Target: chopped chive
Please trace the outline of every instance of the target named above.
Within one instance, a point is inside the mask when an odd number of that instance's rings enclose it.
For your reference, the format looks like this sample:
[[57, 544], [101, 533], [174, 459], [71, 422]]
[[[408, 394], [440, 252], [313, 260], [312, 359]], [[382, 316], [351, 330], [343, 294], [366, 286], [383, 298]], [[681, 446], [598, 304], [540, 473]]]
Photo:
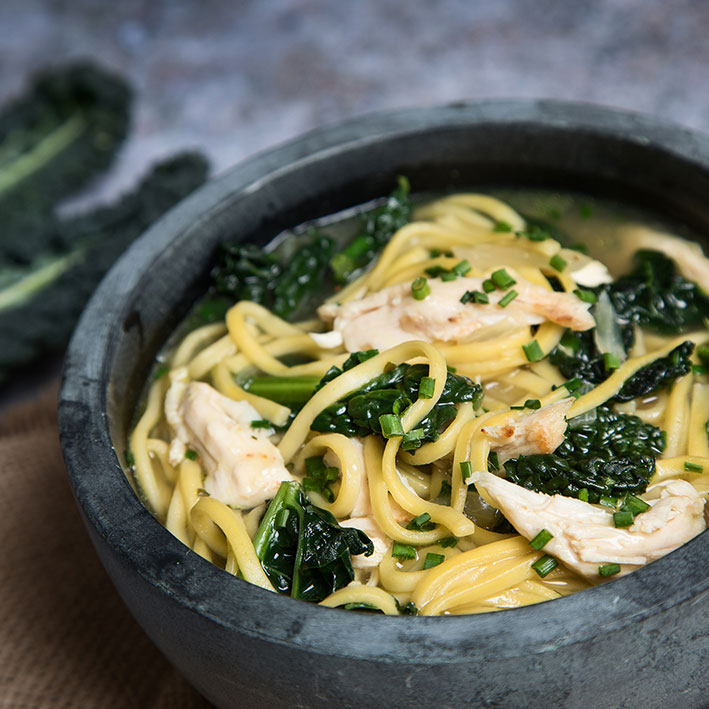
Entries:
[[446, 368], [449, 373], [453, 373], [454, 375], [457, 371], [457, 368], [453, 366], [449, 365], [447, 365]]
[[442, 253], [440, 249], [434, 248], [433, 248], [429, 250], [429, 255], [431, 258], [435, 258], [440, 257]]
[[321, 480], [311, 477], [303, 477], [302, 485], [304, 490], [309, 491], [313, 491], [320, 492], [323, 486]]
[[472, 474], [472, 464], [468, 461], [460, 461], [460, 466], [462, 477], [463, 482], [466, 482]]
[[535, 410], [541, 409], [541, 403], [539, 399], [527, 399], [524, 404], [524, 408]]
[[496, 288], [496, 287], [492, 280], [488, 279], [487, 279], [482, 282], [482, 287], [485, 293], [490, 293], [497, 289]]
[[417, 554], [415, 546], [394, 542], [392, 548], [392, 556], [393, 556], [399, 559], [404, 559], [408, 560], [416, 558]]
[[185, 454], [185, 458], [192, 461], [196, 460], [197, 456], [197, 452], [195, 450], [191, 449], [186, 449]]
[[522, 348], [528, 361], [531, 362], [535, 362], [539, 361], [543, 359], [545, 355], [536, 339], [522, 346]]
[[702, 473], [703, 471], [703, 466], [698, 464], [693, 463], [685, 460], [684, 466], [684, 470], [689, 472]]
[[134, 466], [135, 464], [135, 457], [133, 453], [128, 449], [126, 449], [124, 453], [125, 458], [126, 462], [129, 466]]
[[597, 298], [596, 294], [589, 290], [583, 289], [575, 289], [573, 292], [578, 298], [584, 302], [592, 304], [596, 302]]
[[631, 510], [621, 510], [614, 513], [613, 518], [614, 526], [617, 528], [631, 527], [634, 521], [634, 516]]
[[450, 536], [442, 539], [437, 542], [438, 545], [445, 548], [451, 548], [456, 546], [458, 542], [458, 538], [454, 536]]
[[333, 466], [328, 466], [325, 470], [324, 480], [328, 483], [333, 482], [338, 479], [340, 471], [337, 467]]
[[545, 577], [559, 565], [556, 559], [548, 555], [544, 555], [531, 565], [531, 567], [541, 578]]
[[592, 207], [587, 204], [583, 204], [579, 206], [579, 216], [583, 219], [587, 219], [591, 217], [593, 212]]
[[440, 274], [440, 279], [443, 281], [453, 281], [457, 279], [458, 275], [455, 271], [446, 271]]
[[562, 385], [571, 393], [572, 393], [579, 389], [583, 385], [582, 381], [578, 378], [573, 378]]
[[580, 242], [576, 242], [578, 243], [573, 244], [568, 247], [570, 249], [584, 254], [588, 254], [588, 246], [585, 244]]
[[413, 403], [408, 397], [404, 396], [399, 396], [394, 402], [392, 406], [392, 410], [394, 414], [398, 415], [403, 413]]
[[565, 269], [568, 263], [558, 254], [553, 255], [549, 261], [549, 265], [557, 271], [562, 273]]
[[510, 304], [518, 295], [517, 291], [513, 290], [509, 290], [498, 302], [498, 305], [503, 308]]
[[418, 396], [419, 394], [419, 398], [426, 399], [432, 398], [434, 394], [435, 388], [435, 378], [429, 377], [423, 377], [420, 382]]
[[272, 428], [273, 424], [269, 421], [264, 419], [258, 419], [250, 422], [250, 427], [258, 429], [268, 429]]
[[538, 551], [542, 549], [554, 536], [546, 529], [542, 529], [529, 543], [532, 548]]
[[489, 467], [496, 471], [500, 470], [500, 466], [497, 452], [489, 452], [488, 459], [488, 467]]
[[697, 357], [705, 364], [709, 365], [709, 345], [704, 344], [697, 347], [696, 352]]
[[579, 351], [581, 344], [579, 338], [570, 330], [566, 330], [559, 343], [564, 347], [571, 350], [575, 353]]
[[505, 269], [499, 269], [491, 274], [490, 279], [496, 287], [505, 290], [516, 284], [516, 281], [509, 275]]
[[424, 428], [416, 428], [404, 434], [402, 440], [401, 446], [402, 450], [414, 450], [421, 447], [425, 433]]
[[508, 408], [510, 408], [510, 410], [524, 410], [525, 407], [523, 405], [521, 406], [512, 405]]
[[608, 352], [603, 354], [604, 363], [606, 371], [611, 371], [619, 368], [620, 364], [619, 356], [615, 353]]
[[153, 377], [155, 380], [159, 379], [169, 372], [169, 368], [167, 365], [163, 364], [156, 368], [154, 372]]
[[601, 496], [599, 500], [599, 504], [608, 508], [617, 509], [618, 502], [616, 498], [608, 496]]
[[325, 466], [322, 457], [314, 456], [305, 459], [305, 466], [306, 472], [309, 476], [318, 477], [322, 477], [325, 473]]
[[445, 561], [445, 555], [436, 553], [430, 552], [426, 556], [423, 567], [423, 570], [427, 570], [434, 567], [439, 565]]
[[606, 577], [614, 575], [620, 572], [621, 568], [619, 564], [615, 563], [608, 563], [598, 567], [598, 571], [600, 576]]
[[452, 490], [450, 480], [443, 480], [441, 483], [441, 487], [438, 495], [435, 501], [439, 504], [450, 505], [450, 498]]
[[392, 414], [382, 414], [379, 418], [382, 434], [385, 438], [391, 438], [404, 435], [404, 431], [399, 416]]
[[413, 281], [411, 288], [414, 299], [418, 300], [422, 300], [426, 298], [430, 293], [430, 287], [425, 277], [419, 277]]
[[473, 292], [471, 291], [467, 291], [460, 297], [459, 301], [463, 304], [467, 304], [473, 300]]
[[644, 512], [650, 509], [650, 505], [635, 495], [630, 494], [626, 494], [621, 510], [628, 510], [635, 516]]
[[435, 265], [425, 269], [425, 273], [429, 276], [433, 278], [439, 277], [443, 274], [448, 272], [447, 269], [439, 265]]
[[691, 368], [692, 373], [699, 376], [709, 374], [709, 366], [703, 365], [692, 365]]
[[460, 276], [465, 276], [471, 270], [471, 266], [468, 260], [464, 259], [454, 266], [452, 270]]
[[549, 207], [546, 211], [547, 217], [553, 220], [558, 220], [561, 216], [561, 212], [559, 208], [555, 207]]
[[512, 231], [512, 227], [509, 223], [500, 220], [496, 222], [494, 226], [493, 231], [499, 233], [507, 233]]
[[423, 513], [412, 520], [406, 525], [406, 529], [414, 531], [427, 531], [434, 528], [435, 524], [430, 522], [431, 517], [429, 513]]
[[589, 499], [589, 493], [587, 488], [583, 488], [579, 490], [578, 495], [578, 499], [588, 503]]
[[520, 232], [520, 236], [525, 236], [528, 240], [538, 242], [546, 240], [550, 238], [550, 235], [544, 230], [536, 226], [530, 231]]
[[467, 291], [460, 299], [460, 303], [466, 304], [470, 302], [471, 300], [477, 304], [489, 304], [489, 298], [487, 294], [476, 290], [477, 291]]

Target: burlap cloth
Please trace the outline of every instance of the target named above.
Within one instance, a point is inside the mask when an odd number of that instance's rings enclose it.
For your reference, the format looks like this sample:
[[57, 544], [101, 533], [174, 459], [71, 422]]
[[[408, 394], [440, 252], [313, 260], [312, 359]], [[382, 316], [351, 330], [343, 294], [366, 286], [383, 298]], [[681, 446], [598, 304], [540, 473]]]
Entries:
[[99, 562], [79, 517], [64, 468], [57, 435], [55, 383], [31, 403], [18, 406], [0, 416], [0, 636], [0, 708], [89, 707], [126, 707], [188, 708], [209, 706], [160, 655], [123, 605]]

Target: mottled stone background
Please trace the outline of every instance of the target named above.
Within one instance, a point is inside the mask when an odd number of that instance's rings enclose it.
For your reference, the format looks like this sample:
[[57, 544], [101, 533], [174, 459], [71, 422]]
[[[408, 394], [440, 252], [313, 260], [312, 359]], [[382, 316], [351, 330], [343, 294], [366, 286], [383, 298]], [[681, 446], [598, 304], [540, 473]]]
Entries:
[[46, 64], [88, 55], [130, 76], [137, 90], [135, 129], [118, 166], [98, 193], [112, 193], [130, 184], [152, 159], [184, 146], [200, 146], [209, 153], [218, 171], [247, 156], [317, 126], [375, 110], [487, 97], [552, 97], [596, 102], [647, 112], [697, 128], [709, 129], [709, 3], [705, 0], [491, 0], [329, 0], [0, 0], [0, 101], [22, 88], [30, 72]]

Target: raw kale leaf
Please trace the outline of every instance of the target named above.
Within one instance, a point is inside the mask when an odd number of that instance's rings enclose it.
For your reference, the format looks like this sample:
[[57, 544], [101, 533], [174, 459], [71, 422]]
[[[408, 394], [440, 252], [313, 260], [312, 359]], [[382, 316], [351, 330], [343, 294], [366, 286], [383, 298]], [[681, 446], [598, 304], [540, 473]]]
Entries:
[[344, 250], [332, 257], [330, 264], [334, 278], [337, 283], [347, 283], [359, 269], [364, 267], [384, 248], [395, 232], [410, 221], [412, 209], [409, 199], [410, 186], [406, 177], [398, 177], [398, 187], [390, 194], [385, 204], [363, 216], [361, 232]]
[[[311, 428], [316, 431], [341, 433], [349, 437], [361, 437], [374, 433], [381, 434], [380, 416], [387, 414], [402, 414], [411, 403], [417, 400], [421, 379], [428, 375], [428, 366], [421, 364], [412, 365], [404, 363], [391, 368], [376, 377], [361, 388], [322, 411], [314, 420]], [[429, 414], [416, 427], [424, 432], [421, 436], [410, 442], [410, 448], [418, 447], [424, 443], [437, 440], [440, 434], [456, 416], [458, 403], [472, 401], [477, 408], [482, 398], [482, 387], [466, 378], [449, 372], [440, 398]], [[344, 365], [342, 370], [333, 367], [321, 381], [321, 386], [370, 356], [377, 351], [353, 354]]]
[[362, 554], [369, 557], [374, 551], [373, 545], [365, 533], [357, 529], [340, 527], [334, 517], [328, 512], [311, 504], [299, 483], [283, 482], [267, 510], [254, 539], [254, 544], [257, 555], [267, 576], [278, 591], [306, 601], [319, 602], [355, 579], [350, 556]]
[[0, 266], [0, 380], [13, 367], [30, 361], [42, 352], [62, 347], [70, 335], [77, 319], [93, 290], [108, 269], [133, 241], [171, 207], [205, 181], [208, 169], [206, 161], [200, 154], [186, 153], [168, 160], [154, 167], [133, 192], [126, 195], [115, 205], [96, 209], [76, 217], [48, 225], [46, 238], [47, 250], [40, 253], [26, 266]]
[[34, 261], [38, 253], [47, 250], [48, 224], [56, 222], [54, 212], [59, 202], [80, 189], [111, 164], [128, 131], [131, 93], [125, 81], [88, 63], [50, 71], [38, 76], [28, 93], [5, 108], [0, 116], [0, 266], [14, 263], [24, 265]]
[[608, 288], [613, 305], [619, 316], [627, 322], [634, 323], [651, 329], [662, 334], [676, 334], [701, 323], [703, 319], [709, 316], [709, 297], [701, 290], [697, 284], [681, 276], [674, 261], [662, 253], [650, 250], [640, 250], [634, 256], [634, 268], [632, 272], [614, 281]]
[[655, 468], [655, 458], [665, 449], [665, 434], [659, 429], [643, 422], [638, 417], [614, 412], [607, 405], [596, 408], [595, 420], [589, 422], [586, 417], [570, 420], [564, 442], [551, 454], [538, 454], [511, 459], [504, 463], [507, 479], [533, 491], [577, 497], [584, 488], [588, 493], [588, 501], [596, 504], [602, 496], [619, 498], [627, 493], [638, 494], [644, 492]]

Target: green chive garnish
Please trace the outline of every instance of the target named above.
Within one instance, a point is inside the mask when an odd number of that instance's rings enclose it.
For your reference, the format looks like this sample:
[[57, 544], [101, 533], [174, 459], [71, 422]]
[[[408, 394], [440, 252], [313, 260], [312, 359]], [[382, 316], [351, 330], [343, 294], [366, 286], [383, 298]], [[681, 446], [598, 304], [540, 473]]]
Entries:
[[650, 509], [650, 505], [635, 495], [630, 494], [626, 494], [621, 510], [628, 510], [635, 516], [644, 512]]
[[461, 474], [463, 482], [466, 482], [472, 474], [472, 464], [468, 461], [464, 461], [460, 463]]
[[614, 575], [620, 572], [621, 568], [619, 564], [615, 563], [608, 563], [598, 567], [598, 571], [600, 576], [606, 577]]
[[587, 204], [583, 204], [579, 206], [579, 216], [583, 219], [587, 219], [591, 217], [593, 211], [591, 206]]
[[503, 308], [510, 304], [519, 294], [514, 290], [510, 290], [498, 301], [498, 305]]
[[532, 241], [540, 242], [549, 239], [550, 235], [546, 231], [536, 226], [530, 231], [524, 232], [520, 232], [520, 236], [523, 236]]
[[417, 554], [415, 546], [394, 542], [392, 548], [392, 556], [393, 556], [399, 559], [404, 559], [408, 560], [416, 558]]
[[701, 365], [691, 365], [691, 370], [693, 374], [700, 376], [709, 374], [709, 366]]
[[416, 428], [404, 434], [401, 444], [402, 450], [414, 450], [421, 447], [425, 433], [424, 428]]
[[615, 353], [608, 352], [603, 354], [604, 363], [606, 371], [611, 371], [619, 368], [620, 364], [619, 356]]
[[492, 280], [488, 279], [487, 279], [482, 282], [482, 287], [485, 293], [490, 293], [497, 289], [496, 288], [496, 287]]
[[505, 291], [517, 282], [509, 275], [505, 269], [499, 269], [491, 274], [490, 278], [496, 287], [497, 287]]
[[153, 375], [154, 379], [158, 379], [162, 377], [166, 374], [167, 374], [169, 370], [168, 366], [163, 364], [156, 368]]
[[466, 304], [472, 301], [478, 304], [489, 304], [489, 298], [487, 294], [479, 291], [467, 291], [460, 299], [460, 303]]
[[502, 221], [497, 221], [494, 226], [493, 231], [500, 233], [507, 233], [512, 231], [512, 227], [509, 223]]
[[538, 551], [542, 549], [554, 536], [546, 529], [542, 529], [529, 543], [532, 548]]
[[430, 513], [424, 513], [413, 519], [407, 524], [406, 529], [414, 531], [427, 531], [434, 528], [435, 524], [430, 522], [431, 518]]
[[260, 429], [268, 429], [272, 428], [273, 424], [269, 421], [264, 419], [259, 419], [251, 421], [250, 426], [251, 428]]
[[588, 503], [589, 499], [589, 493], [587, 488], [583, 488], [579, 490], [578, 495], [578, 499]]
[[305, 466], [306, 472], [309, 476], [318, 477], [322, 477], [325, 473], [325, 466], [322, 457], [314, 456], [305, 459]]
[[575, 335], [573, 331], [567, 330], [562, 337], [560, 341], [561, 345], [571, 350], [575, 353], [579, 351], [581, 344], [579, 338]]
[[458, 274], [454, 271], [446, 271], [440, 274], [440, 279], [447, 282], [456, 280], [458, 276]]
[[545, 577], [559, 565], [556, 559], [548, 555], [544, 555], [530, 566], [541, 578]]
[[453, 271], [460, 276], [464, 276], [471, 270], [471, 266], [467, 260], [462, 260], [452, 268]]
[[632, 526], [634, 520], [634, 516], [632, 511], [625, 509], [614, 513], [613, 518], [615, 528], [623, 528]]
[[185, 458], [192, 461], [196, 460], [197, 456], [197, 452], [195, 450], [191, 449], [186, 449], [185, 454]]
[[435, 388], [435, 379], [431, 377], [423, 377], [420, 382], [419, 389], [419, 398], [427, 399], [433, 397]]
[[500, 466], [497, 452], [489, 452], [488, 459], [488, 467], [496, 471], [500, 470]]
[[414, 299], [418, 300], [422, 300], [426, 298], [430, 293], [430, 287], [425, 277], [419, 277], [413, 281], [411, 289]]
[[427, 570], [441, 564], [445, 561], [445, 555], [436, 553], [430, 552], [426, 555], [423, 567], [423, 570]]
[[541, 408], [541, 403], [539, 399], [527, 399], [524, 404], [524, 408], [528, 409], [537, 410]]
[[575, 289], [574, 293], [578, 298], [584, 302], [592, 304], [596, 302], [597, 298], [596, 294], [589, 290], [583, 289]]
[[701, 465], [686, 461], [684, 464], [684, 470], [689, 471], [687, 472], [702, 473], [703, 471], [703, 466]]
[[535, 362], [539, 361], [543, 359], [545, 355], [540, 346], [536, 340], [532, 340], [532, 341], [522, 346], [522, 348], [528, 361], [531, 362]]
[[608, 508], [617, 509], [618, 502], [616, 498], [608, 496], [601, 496], [599, 500], [599, 504]]
[[567, 266], [567, 262], [558, 254], [554, 254], [556, 255], [552, 256], [549, 262], [550, 266], [559, 272], [563, 272]]
[[382, 435], [386, 438], [391, 438], [404, 435], [404, 431], [399, 416], [392, 414], [384, 414], [379, 417], [379, 421], [382, 431]]
[[437, 542], [438, 545], [445, 548], [451, 548], [456, 546], [458, 542], [458, 538], [454, 536], [450, 536], [442, 539]]
[[562, 385], [571, 393], [572, 393], [579, 389], [583, 385], [582, 381], [578, 378], [574, 378], [566, 382]]

